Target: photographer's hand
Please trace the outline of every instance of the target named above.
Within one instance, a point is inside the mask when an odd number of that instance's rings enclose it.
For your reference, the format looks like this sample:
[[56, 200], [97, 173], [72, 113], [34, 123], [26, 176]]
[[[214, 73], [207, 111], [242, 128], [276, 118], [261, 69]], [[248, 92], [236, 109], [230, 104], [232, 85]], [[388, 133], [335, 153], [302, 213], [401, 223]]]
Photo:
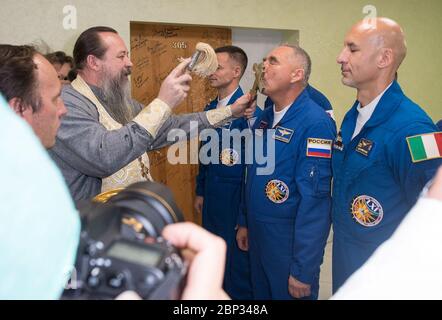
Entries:
[[204, 201], [204, 197], [200, 196], [196, 196], [195, 199], [194, 204], [194, 208], [199, 216], [203, 215], [202, 214], [202, 210]]
[[142, 299], [136, 292], [132, 291], [125, 291], [123, 292], [114, 299], [116, 300], [142, 300]]
[[248, 245], [248, 229], [244, 227], [239, 227], [237, 231], [236, 237], [237, 243], [239, 248], [244, 251], [248, 251], [249, 246]]
[[186, 300], [230, 299], [222, 288], [225, 263], [226, 247], [224, 240], [219, 237], [214, 235], [195, 224], [188, 222], [167, 225], [163, 231], [163, 237], [172, 243], [176, 247], [184, 249], [190, 249], [194, 253], [189, 255], [188, 250], [182, 251], [185, 258], [191, 260], [186, 284], [181, 299]]

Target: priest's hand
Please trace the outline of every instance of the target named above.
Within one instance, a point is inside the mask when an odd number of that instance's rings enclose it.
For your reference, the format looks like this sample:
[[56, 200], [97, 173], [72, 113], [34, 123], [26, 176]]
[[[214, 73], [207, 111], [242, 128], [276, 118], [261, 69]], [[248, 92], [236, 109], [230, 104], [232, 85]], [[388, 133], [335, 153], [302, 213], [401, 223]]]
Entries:
[[186, 71], [186, 68], [190, 61], [190, 58], [185, 59], [174, 69], [171, 72], [165, 79], [161, 85], [159, 93], [158, 98], [167, 104], [170, 108], [174, 108], [184, 100], [187, 96], [190, 86], [189, 82], [193, 79]]

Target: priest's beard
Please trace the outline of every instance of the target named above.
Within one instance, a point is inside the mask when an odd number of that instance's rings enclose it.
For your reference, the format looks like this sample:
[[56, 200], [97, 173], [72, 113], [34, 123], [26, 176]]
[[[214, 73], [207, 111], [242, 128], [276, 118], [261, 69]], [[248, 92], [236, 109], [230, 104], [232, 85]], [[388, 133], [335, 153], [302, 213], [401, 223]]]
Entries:
[[115, 76], [113, 76], [107, 68], [104, 68], [102, 76], [102, 83], [101, 87], [106, 101], [106, 109], [114, 120], [124, 125], [131, 121], [134, 117], [135, 113], [131, 98], [130, 87], [128, 79], [128, 75], [130, 75], [131, 71], [130, 69], [125, 69]]

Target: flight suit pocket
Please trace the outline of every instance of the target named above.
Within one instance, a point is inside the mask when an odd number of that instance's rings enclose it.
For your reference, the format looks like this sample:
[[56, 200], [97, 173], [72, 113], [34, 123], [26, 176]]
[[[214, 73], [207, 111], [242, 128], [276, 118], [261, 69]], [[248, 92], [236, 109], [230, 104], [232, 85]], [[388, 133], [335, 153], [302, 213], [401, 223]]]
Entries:
[[331, 187], [331, 174], [330, 161], [324, 160], [319, 160], [311, 165], [309, 174], [309, 178], [313, 187], [315, 194], [329, 194]]

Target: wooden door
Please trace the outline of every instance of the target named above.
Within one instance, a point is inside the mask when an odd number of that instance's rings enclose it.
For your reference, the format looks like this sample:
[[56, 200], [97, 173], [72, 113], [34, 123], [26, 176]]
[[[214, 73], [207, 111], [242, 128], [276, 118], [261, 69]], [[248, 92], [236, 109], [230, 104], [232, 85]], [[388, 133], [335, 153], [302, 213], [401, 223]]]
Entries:
[[[132, 88], [132, 97], [144, 104], [148, 104], [157, 96], [162, 82], [169, 73], [178, 63], [178, 57], [190, 57], [193, 53], [198, 42], [204, 42], [209, 44], [214, 48], [231, 44], [231, 30], [226, 28], [204, 27], [164, 24], [138, 23], [131, 22], [130, 27], [130, 37], [131, 59], [134, 65], [131, 78]], [[198, 172], [198, 165], [192, 164], [180, 164], [172, 165], [167, 160], [167, 148], [149, 152], [151, 168], [151, 174], [155, 181], [166, 184], [173, 191], [176, 202], [183, 212], [186, 220], [201, 224], [201, 217], [196, 216], [193, 207], [193, 203], [195, 196], [195, 178]], [[174, 110], [175, 114], [189, 113], [202, 111], [207, 103], [216, 97], [216, 91], [210, 87], [208, 81], [192, 75], [191, 89], [187, 99]], [[189, 154], [189, 142], [187, 149]]]

